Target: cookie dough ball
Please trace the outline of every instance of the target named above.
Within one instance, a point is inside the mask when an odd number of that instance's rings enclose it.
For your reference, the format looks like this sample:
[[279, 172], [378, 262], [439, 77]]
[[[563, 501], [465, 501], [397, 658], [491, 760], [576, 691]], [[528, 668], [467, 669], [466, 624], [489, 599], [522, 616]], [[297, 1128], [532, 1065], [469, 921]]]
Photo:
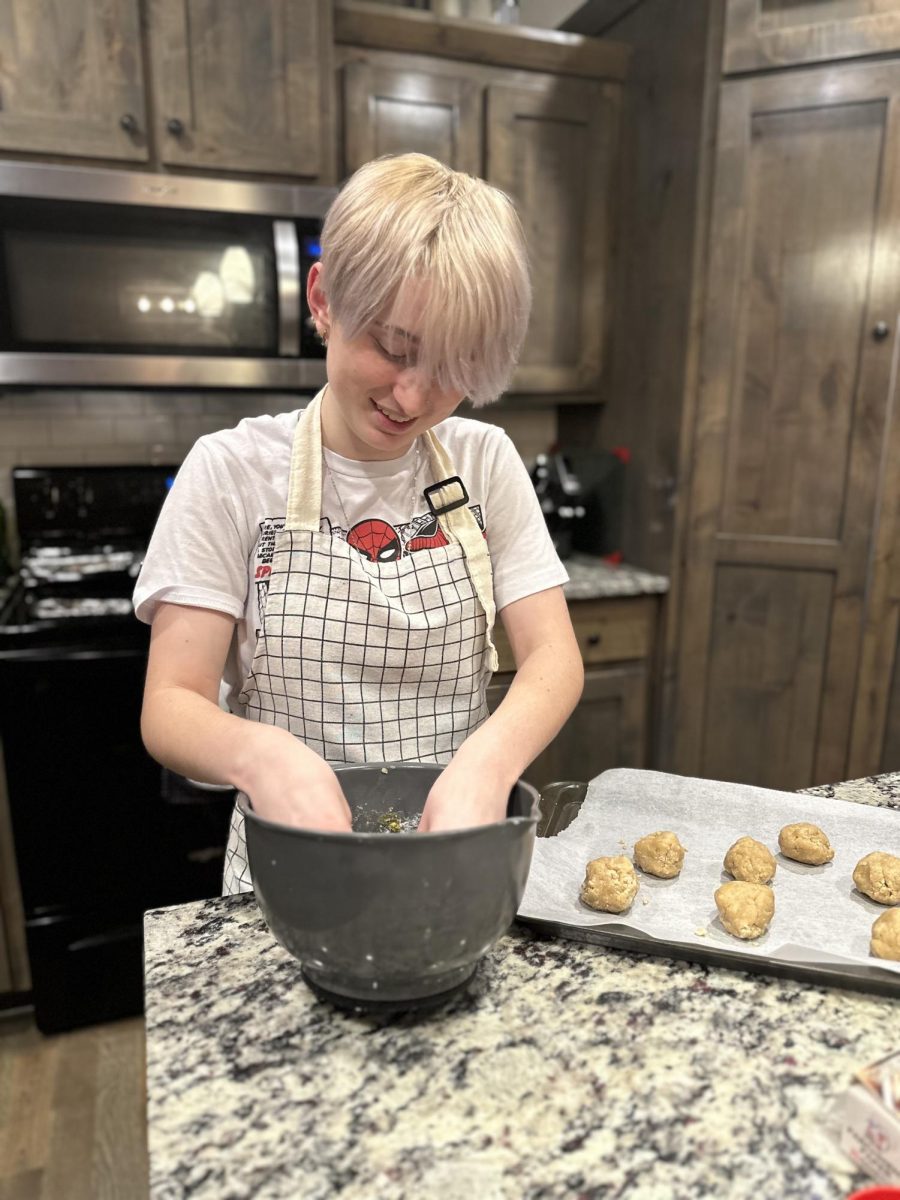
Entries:
[[639, 888], [638, 878], [631, 862], [624, 856], [599, 857], [587, 864], [585, 879], [581, 889], [580, 897], [585, 904], [597, 910], [615, 913], [624, 912], [631, 904]]
[[634, 845], [634, 860], [644, 872], [665, 879], [674, 878], [680, 873], [684, 860], [685, 850], [675, 833], [668, 831], [658, 831], [640, 838]]
[[891, 905], [900, 903], [900, 858], [884, 852], [873, 852], [860, 859], [853, 872], [853, 882], [859, 891], [881, 904]]
[[721, 922], [726, 931], [736, 937], [747, 940], [755, 939], [765, 933], [774, 914], [775, 902], [772, 890], [763, 884], [741, 881], [734, 881], [722, 885], [715, 891], [715, 899]]
[[825, 833], [817, 825], [802, 822], [784, 826], [779, 834], [779, 848], [785, 857], [810, 865], [821, 865], [831, 861], [834, 857], [834, 852]]
[[753, 883], [765, 884], [775, 877], [776, 863], [774, 856], [765, 845], [751, 837], [745, 836], [737, 840], [728, 850], [724, 859], [724, 869], [732, 875], [735, 880]]
[[873, 956], [883, 959], [900, 962], [900, 908], [894, 908], [884, 913], [876, 919], [872, 927], [870, 951]]

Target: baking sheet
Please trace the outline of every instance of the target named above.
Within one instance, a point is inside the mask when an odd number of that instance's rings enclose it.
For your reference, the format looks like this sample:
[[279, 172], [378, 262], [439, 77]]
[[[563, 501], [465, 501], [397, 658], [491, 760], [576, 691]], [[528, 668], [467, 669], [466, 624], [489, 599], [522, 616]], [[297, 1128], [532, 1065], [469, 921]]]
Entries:
[[[689, 959], [693, 947], [705, 962], [710, 952], [743, 960], [748, 954], [761, 960], [838, 969], [845, 974], [875, 975], [900, 987], [900, 964], [874, 958], [868, 953], [872, 922], [888, 909], [861, 895], [852, 884], [852, 870], [862, 856], [878, 849], [900, 856], [900, 813], [839, 800], [630, 769], [608, 771], [590, 783], [578, 817], [554, 838], [538, 838], [518, 917], [587, 930], [648, 937], [680, 947]], [[675, 832], [687, 851], [681, 875], [673, 880], [657, 879], [638, 870], [640, 889], [629, 911], [623, 914], [607, 914], [585, 907], [578, 898], [588, 860], [602, 856], [623, 854], [632, 859], [634, 842], [640, 837], [664, 828]], [[726, 851], [737, 838], [748, 835], [766, 844], [776, 857], [777, 869], [773, 885], [776, 909], [767, 933], [752, 942], [731, 937], [720, 924], [714, 898], [715, 889], [732, 878], [721, 868]], [[826, 832], [836, 853], [832, 862], [818, 868], [786, 860], [778, 850], [778, 833], [785, 823], [812, 821]]]

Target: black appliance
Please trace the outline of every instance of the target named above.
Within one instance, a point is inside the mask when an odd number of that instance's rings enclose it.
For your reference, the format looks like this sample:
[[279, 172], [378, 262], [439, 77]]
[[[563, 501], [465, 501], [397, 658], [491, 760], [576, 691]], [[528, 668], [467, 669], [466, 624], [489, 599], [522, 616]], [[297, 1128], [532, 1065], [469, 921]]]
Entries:
[[627, 466], [631, 454], [626, 447], [617, 447], [609, 451], [558, 449], [537, 456], [531, 475], [555, 547], [562, 558], [581, 553], [604, 557], [616, 563], [622, 560], [624, 493]]
[[0, 725], [8, 798], [23, 905], [36, 1023], [48, 1033], [140, 1013], [143, 1007], [142, 920], [144, 910], [218, 895], [234, 790], [201, 787], [161, 769], [144, 751], [138, 726], [150, 630], [133, 616], [130, 596], [146, 544], [175, 469], [163, 467], [52, 467], [14, 469], [13, 486], [21, 554], [21, 567], [0, 614]]
[[0, 385], [119, 386], [316, 389], [325, 383], [324, 350], [317, 338], [306, 304], [305, 287], [309, 267], [318, 258], [322, 220], [336, 189], [243, 182], [68, 166], [0, 162]]
[[537, 455], [531, 474], [531, 478], [555, 548], [561, 558], [567, 558], [572, 554], [574, 531], [577, 525], [585, 516], [582, 485], [570, 466], [566, 456], [556, 450]]

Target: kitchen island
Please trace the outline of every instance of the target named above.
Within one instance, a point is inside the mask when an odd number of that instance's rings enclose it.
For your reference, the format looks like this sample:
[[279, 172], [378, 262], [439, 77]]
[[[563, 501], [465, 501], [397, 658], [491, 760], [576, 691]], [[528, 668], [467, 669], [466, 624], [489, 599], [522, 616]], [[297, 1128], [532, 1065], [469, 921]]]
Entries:
[[[146, 917], [148, 1117], [152, 1200], [334, 1197], [499, 1200], [593, 1197], [840, 1200], [865, 1182], [826, 1135], [825, 1114], [856, 1068], [899, 1048], [900, 1006], [888, 998], [611, 950], [566, 940], [542, 940], [517, 925], [489, 951], [468, 991], [431, 1015], [381, 1018], [348, 1015], [315, 998], [300, 978], [299, 965], [271, 937], [251, 895], [150, 912]], [[811, 791], [900, 810], [900, 773]]]

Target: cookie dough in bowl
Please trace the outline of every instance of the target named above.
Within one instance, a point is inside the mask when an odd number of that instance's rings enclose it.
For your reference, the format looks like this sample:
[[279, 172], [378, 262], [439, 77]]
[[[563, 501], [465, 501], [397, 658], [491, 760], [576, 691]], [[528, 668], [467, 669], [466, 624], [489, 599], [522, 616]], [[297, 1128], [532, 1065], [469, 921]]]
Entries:
[[642, 871], [660, 878], [669, 879], [679, 875], [683, 866], [685, 850], [675, 833], [668, 831], [658, 831], [640, 838], [634, 845], [634, 859]]
[[735, 880], [760, 884], [765, 884], [774, 878], [776, 871], [776, 862], [774, 857], [766, 846], [752, 837], [745, 836], [738, 839], [727, 851], [724, 860], [724, 869], [733, 876]]
[[743, 881], [733, 881], [722, 885], [715, 891], [715, 900], [722, 925], [729, 934], [745, 940], [755, 939], [765, 933], [774, 914], [775, 902], [772, 890], [765, 885]]
[[809, 865], [822, 865], [834, 859], [834, 853], [827, 836], [817, 825], [801, 822], [784, 826], [779, 833], [779, 848], [785, 857]]
[[900, 908], [894, 908], [887, 911], [877, 918], [873, 924], [871, 934], [870, 951], [873, 956], [883, 959], [900, 962]]
[[624, 856], [599, 857], [587, 864], [585, 877], [580, 894], [581, 900], [590, 907], [601, 911], [620, 913], [629, 908], [639, 888], [639, 882], [632, 863]]
[[879, 903], [887, 905], [900, 904], [900, 858], [885, 852], [876, 851], [866, 855], [857, 863], [852, 876], [856, 888], [865, 895]]

